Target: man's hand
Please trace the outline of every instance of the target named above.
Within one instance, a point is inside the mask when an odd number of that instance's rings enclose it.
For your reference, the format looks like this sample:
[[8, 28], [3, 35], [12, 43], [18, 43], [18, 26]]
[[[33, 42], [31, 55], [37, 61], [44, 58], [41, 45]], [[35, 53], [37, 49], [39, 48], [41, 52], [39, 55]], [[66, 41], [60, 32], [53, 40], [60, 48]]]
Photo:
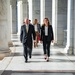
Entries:
[[36, 42], [36, 40], [33, 41]]

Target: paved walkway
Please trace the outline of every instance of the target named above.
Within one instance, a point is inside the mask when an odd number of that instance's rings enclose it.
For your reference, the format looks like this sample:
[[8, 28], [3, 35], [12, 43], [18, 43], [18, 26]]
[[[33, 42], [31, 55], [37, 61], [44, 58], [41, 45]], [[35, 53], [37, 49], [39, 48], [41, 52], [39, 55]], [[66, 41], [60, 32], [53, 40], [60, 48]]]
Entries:
[[44, 58], [43, 53], [42, 44], [41, 46], [40, 42], [38, 48], [33, 48], [32, 57], [31, 59], [28, 59], [28, 63], [25, 63], [25, 61], [23, 55], [23, 49], [22, 45], [18, 39], [19, 39], [18, 36], [14, 35], [12, 38], [14, 45], [14, 49], [13, 51], [11, 47], [12, 53], [10, 56], [6, 57], [1, 61], [0, 62], [0, 66], [1, 64], [0, 69], [0, 74], [5, 75], [28, 75], [32, 74], [33, 75], [39, 73], [39, 75], [43, 74], [50, 75], [61, 75], [59, 74], [66, 75], [75, 75], [74, 72], [75, 74], [75, 56], [69, 56], [63, 53], [64, 51], [64, 49], [63, 48], [59, 48], [54, 46], [51, 46], [51, 51], [50, 55], [51, 53], [50, 61], [48, 62], [46, 62]]

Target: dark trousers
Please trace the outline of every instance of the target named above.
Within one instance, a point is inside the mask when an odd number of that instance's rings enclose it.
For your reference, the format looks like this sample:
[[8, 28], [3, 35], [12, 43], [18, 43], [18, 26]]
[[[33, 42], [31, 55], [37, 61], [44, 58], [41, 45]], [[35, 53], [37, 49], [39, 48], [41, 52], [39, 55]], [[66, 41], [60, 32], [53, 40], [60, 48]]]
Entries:
[[24, 53], [24, 57], [27, 61], [28, 59], [28, 55], [31, 56], [31, 52], [32, 50], [26, 45], [28, 44], [23, 43]]
[[43, 46], [44, 54], [47, 54], [48, 57], [50, 57], [50, 47], [51, 41], [48, 41], [47, 39], [48, 37], [46, 35], [43, 41]]

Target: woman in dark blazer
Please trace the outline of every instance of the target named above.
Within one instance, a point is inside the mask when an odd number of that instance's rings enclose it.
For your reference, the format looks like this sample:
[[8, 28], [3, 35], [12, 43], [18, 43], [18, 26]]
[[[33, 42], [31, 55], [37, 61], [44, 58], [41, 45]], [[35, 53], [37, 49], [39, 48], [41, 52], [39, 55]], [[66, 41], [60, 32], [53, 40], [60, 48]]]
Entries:
[[41, 28], [41, 42], [43, 42], [43, 49], [45, 57], [43, 57], [47, 60], [45, 61], [49, 61], [50, 53], [50, 47], [51, 41], [52, 43], [54, 39], [53, 32], [52, 25], [50, 25], [48, 18], [44, 18], [43, 23], [44, 21], [44, 23]]

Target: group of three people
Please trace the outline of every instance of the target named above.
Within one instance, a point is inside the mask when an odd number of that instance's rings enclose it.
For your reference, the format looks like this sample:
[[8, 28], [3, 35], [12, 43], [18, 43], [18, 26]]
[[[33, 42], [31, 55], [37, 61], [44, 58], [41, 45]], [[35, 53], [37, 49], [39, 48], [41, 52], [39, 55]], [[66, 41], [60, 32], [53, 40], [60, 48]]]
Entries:
[[[35, 19], [35, 21], [33, 25], [29, 23], [29, 19], [25, 19], [24, 21], [24, 25], [21, 26], [20, 40], [22, 42], [24, 50], [24, 55], [25, 61], [27, 64], [28, 58], [28, 54], [29, 56], [30, 59], [32, 55], [32, 54], [33, 40], [35, 44], [36, 43], [37, 43], [36, 39], [37, 41], [37, 37], [36, 36], [40, 33], [40, 42], [43, 43], [44, 59], [47, 61], [49, 61], [50, 53], [50, 47], [51, 41], [52, 43], [54, 39], [52, 25], [50, 23], [48, 18], [44, 18], [43, 23], [44, 24], [40, 27], [41, 26], [37, 23], [37, 19]], [[37, 28], [39, 28], [40, 26], [39, 33], [37, 32]], [[35, 26], [38, 24], [38, 27]], [[40, 29], [41, 30], [41, 34], [40, 31]]]

